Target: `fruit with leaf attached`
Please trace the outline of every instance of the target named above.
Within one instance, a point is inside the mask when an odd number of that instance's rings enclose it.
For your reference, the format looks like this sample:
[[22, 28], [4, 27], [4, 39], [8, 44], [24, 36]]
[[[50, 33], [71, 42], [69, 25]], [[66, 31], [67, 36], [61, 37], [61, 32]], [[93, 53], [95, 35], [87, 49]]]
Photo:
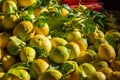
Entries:
[[18, 22], [19, 18], [18, 14], [8, 13], [10, 14], [5, 15], [2, 21], [3, 30], [4, 29], [9, 30], [13, 29]]
[[15, 35], [22, 40], [26, 42], [27, 41], [34, 35], [33, 27], [34, 29], [33, 23], [29, 21], [22, 21], [18, 23], [13, 30], [13, 35]]
[[69, 58], [70, 54], [70, 49], [66, 48], [68, 47], [62, 46], [58, 46], [56, 47], [52, 50], [51, 51], [49, 56], [50, 60], [52, 60], [54, 62], [59, 64], [62, 63], [66, 62]]
[[15, 13], [15, 10], [17, 10], [17, 5], [14, 1], [10, 0], [7, 0], [3, 3], [2, 8], [2, 12], [6, 14], [9, 13]]
[[46, 36], [39, 34], [40, 35], [35, 35], [30, 39], [29, 44], [31, 47], [38, 48], [44, 50], [45, 53], [49, 53], [51, 51], [52, 47], [52, 45], [50, 41]]

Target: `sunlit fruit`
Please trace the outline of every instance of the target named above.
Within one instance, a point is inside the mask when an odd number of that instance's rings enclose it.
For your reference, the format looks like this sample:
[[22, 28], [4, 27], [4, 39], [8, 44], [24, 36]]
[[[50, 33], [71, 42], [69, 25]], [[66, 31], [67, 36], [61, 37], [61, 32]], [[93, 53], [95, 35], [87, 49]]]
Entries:
[[88, 47], [88, 43], [86, 38], [80, 38], [72, 41], [76, 43], [79, 45], [80, 51], [86, 51]]
[[95, 48], [98, 49], [99, 45], [103, 43], [108, 43], [107, 40], [106, 40], [103, 38], [97, 38], [96, 40], [95, 38], [93, 45], [94, 43]]
[[87, 76], [91, 74], [92, 72], [96, 72], [96, 70], [94, 66], [89, 63], [83, 63], [78, 66], [82, 69], [82, 70]]
[[31, 78], [30, 74], [25, 70], [23, 69], [21, 69], [19, 70], [20, 74], [20, 80], [30, 80]]
[[102, 60], [106, 60], [104, 61], [110, 62], [116, 58], [116, 53], [114, 49], [110, 44], [104, 43], [100, 45], [98, 49], [98, 57]]
[[81, 38], [81, 31], [80, 33], [79, 29], [75, 29], [73, 30], [69, 30], [71, 31], [67, 32], [66, 36], [66, 40], [71, 41]]
[[62, 9], [62, 15], [65, 16], [70, 13], [69, 12], [67, 9], [63, 8]]
[[51, 70], [48, 70], [41, 75], [39, 76], [38, 80], [60, 80], [62, 77], [62, 73], [57, 70], [53, 70], [55, 69]]
[[26, 43], [20, 39], [15, 36], [11, 36], [10, 39], [10, 41], [8, 43], [6, 48], [9, 53], [9, 54], [14, 55], [18, 55], [21, 50], [26, 46]]
[[71, 50], [70, 56], [69, 59], [72, 60], [76, 59], [80, 54], [80, 49], [78, 45], [79, 44], [77, 44], [74, 42], [68, 42], [65, 46]]
[[47, 36], [49, 33], [49, 27], [47, 23], [45, 23], [44, 26], [39, 27], [37, 26], [33, 27], [35, 28], [35, 33], [37, 34], [41, 34]]
[[84, 63], [88, 63], [92, 61], [93, 59], [94, 61], [94, 57], [90, 54], [89, 53], [89, 52], [82, 51], [81, 53], [80, 51], [80, 53], [76, 59], [77, 63], [79, 64]]
[[17, 10], [17, 5], [14, 1], [10, 0], [7, 0], [3, 3], [2, 8], [2, 12], [6, 14], [9, 13], [15, 13], [15, 10]]
[[9, 30], [13, 29], [17, 23], [19, 18], [18, 14], [9, 13], [11, 14], [7, 14], [6, 17], [5, 15], [2, 21], [2, 25], [4, 29]]
[[26, 62], [30, 62], [34, 61], [34, 60], [36, 57], [36, 53], [35, 49], [32, 49], [34, 48], [27, 46], [29, 47], [25, 47], [21, 50], [20, 55], [20, 57], [21, 61]]
[[64, 39], [59, 37], [55, 37], [51, 39], [50, 40], [53, 48], [54, 48], [58, 46], [63, 46], [67, 44], [68, 42]]
[[93, 44], [95, 39], [100, 38], [104, 38], [104, 33], [101, 31], [97, 29], [96, 30], [96, 31], [88, 34], [87, 36], [88, 40], [89, 43], [92, 44]]
[[12, 76], [7, 74], [8, 73], [2, 72], [0, 72], [0, 80], [11, 80], [12, 78]]
[[50, 41], [46, 36], [39, 34], [40, 35], [36, 35], [34, 36], [30, 39], [29, 44], [31, 47], [42, 49], [47, 53], [49, 53], [51, 51], [52, 47], [52, 45]]
[[13, 35], [15, 35], [21, 39], [21, 40], [26, 41], [27, 41], [34, 35], [33, 28], [34, 27], [32, 22], [28, 21], [22, 21], [16, 25], [13, 31]]
[[41, 75], [43, 73], [48, 69], [49, 65], [44, 59], [35, 59], [32, 63], [32, 67], [35, 72], [37, 73], [37, 76]]
[[39, 16], [41, 13], [48, 12], [48, 9], [45, 7], [41, 8], [36, 9], [38, 8], [34, 9], [34, 14], [35, 16]]
[[3, 67], [6, 72], [16, 61], [15, 57], [9, 54], [5, 54], [2, 59], [1, 62], [2, 60]]
[[27, 7], [31, 6], [37, 2], [37, 0], [17, 0], [18, 4], [19, 5], [23, 7]]
[[49, 56], [50, 60], [52, 60], [54, 62], [59, 64], [62, 63], [66, 62], [69, 58], [70, 54], [70, 49], [66, 48], [68, 47], [62, 46], [58, 46], [51, 51]]

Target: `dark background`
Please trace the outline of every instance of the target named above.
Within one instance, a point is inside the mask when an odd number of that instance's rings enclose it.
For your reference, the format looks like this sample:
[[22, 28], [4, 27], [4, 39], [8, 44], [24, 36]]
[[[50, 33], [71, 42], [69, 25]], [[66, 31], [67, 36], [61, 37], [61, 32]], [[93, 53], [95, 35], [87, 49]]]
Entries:
[[103, 7], [106, 11], [107, 10], [108, 13], [113, 14], [113, 15], [116, 19], [116, 23], [119, 25], [117, 27], [120, 32], [120, 0], [100, 0], [98, 1], [103, 3]]
[[98, 1], [103, 3], [103, 7], [108, 10], [120, 10], [120, 0], [100, 0]]

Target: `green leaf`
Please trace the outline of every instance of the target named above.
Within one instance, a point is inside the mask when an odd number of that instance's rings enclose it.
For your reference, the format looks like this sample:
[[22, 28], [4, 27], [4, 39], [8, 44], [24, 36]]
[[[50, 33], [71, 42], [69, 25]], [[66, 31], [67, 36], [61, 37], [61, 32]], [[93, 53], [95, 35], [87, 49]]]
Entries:
[[27, 10], [29, 15], [32, 14], [34, 14], [34, 10], [33, 7], [29, 7], [31, 8], [27, 8], [29, 9]]
[[66, 30], [64, 30], [64, 26], [59, 26], [59, 27], [54, 29], [50, 31], [50, 35], [53, 37], [58, 37], [65, 38], [66, 36]]
[[41, 46], [35, 46], [37, 47], [32, 47], [36, 50], [37, 54], [37, 57], [42, 56], [47, 57], [48, 55], [44, 49], [42, 48], [39, 47]]
[[27, 20], [32, 21], [32, 20], [28, 14], [25, 14], [20, 17], [22, 21], [23, 20]]
[[47, 24], [48, 23], [50, 30], [57, 28], [65, 23], [68, 19], [64, 17], [60, 14], [56, 12], [51, 12], [43, 14], [43, 16], [45, 16]]
[[44, 26], [46, 23], [46, 19], [43, 17], [39, 17], [41, 18], [37, 18], [35, 22], [34, 21], [35, 26], [40, 27], [44, 27]]
[[89, 19], [85, 19], [82, 23], [81, 21], [82, 26], [82, 30], [84, 34], [87, 34], [95, 31], [96, 27], [96, 26], [92, 19], [91, 18], [87, 18]]
[[37, 5], [43, 7], [44, 5], [44, 7], [49, 5], [51, 0], [38, 0], [37, 3]]
[[62, 73], [64, 76], [65, 76], [73, 72], [74, 71], [75, 71], [76, 66], [74, 64], [68, 63], [67, 62], [62, 64], [61, 64], [59, 68], [59, 69]]

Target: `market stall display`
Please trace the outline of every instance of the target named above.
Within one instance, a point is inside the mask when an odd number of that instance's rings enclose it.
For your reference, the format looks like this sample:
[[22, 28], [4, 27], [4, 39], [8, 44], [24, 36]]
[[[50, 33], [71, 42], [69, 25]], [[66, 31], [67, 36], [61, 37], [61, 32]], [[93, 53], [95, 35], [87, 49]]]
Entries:
[[[0, 60], [0, 80], [120, 80], [120, 64], [120, 33], [116, 24], [116, 18], [111, 14], [105, 12], [93, 10], [89, 9], [86, 5], [81, 4], [77, 4], [77, 8], [71, 8], [70, 5], [64, 4], [65, 3], [60, 4], [59, 0], [6, 0], [2, 0], [0, 3]], [[94, 0], [92, 1], [98, 1]], [[85, 1], [87, 0], [82, 0]]]

